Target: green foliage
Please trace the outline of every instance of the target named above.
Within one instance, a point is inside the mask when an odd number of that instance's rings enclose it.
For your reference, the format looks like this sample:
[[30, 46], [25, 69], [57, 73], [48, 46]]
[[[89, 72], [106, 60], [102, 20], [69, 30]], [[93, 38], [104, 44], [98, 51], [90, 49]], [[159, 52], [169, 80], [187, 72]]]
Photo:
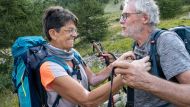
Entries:
[[29, 35], [42, 34], [41, 18], [43, 10], [43, 8], [49, 3], [41, 0], [36, 1], [26, 0], [1, 0], [0, 3], [0, 26], [0, 43], [1, 47], [0, 48], [3, 48], [11, 46], [16, 37], [23, 35]]
[[11, 91], [7, 90], [2, 90], [4, 91], [0, 91], [4, 93], [0, 93], [0, 107], [19, 107], [18, 98], [18, 96], [17, 95], [12, 93]]
[[118, 0], [114, 0], [114, 4], [116, 4], [120, 2]]
[[12, 58], [9, 53], [10, 53], [10, 50], [4, 49], [3, 51], [3, 48], [0, 52], [0, 92], [3, 92], [3, 90], [11, 90], [12, 88], [11, 76], [12, 66]]
[[86, 42], [90, 42], [92, 40], [101, 40], [105, 35], [107, 31], [107, 26], [106, 19], [103, 17], [102, 16], [104, 13], [103, 8], [101, 4], [95, 0], [79, 0], [81, 1], [77, 3], [71, 7], [71, 9], [78, 17], [80, 22], [78, 27], [81, 41]]
[[80, 0], [54, 0], [56, 1], [56, 5], [57, 4], [64, 7], [65, 8], [70, 8], [72, 5], [78, 3], [76, 2], [80, 2]]
[[13, 89], [12, 85], [13, 85], [11, 81], [11, 73], [9, 70], [9, 73], [4, 73], [0, 72], [0, 90], [2, 93], [5, 89], [6, 90], [12, 91], [12, 87]]
[[106, 65], [105, 64], [105, 63], [99, 61], [95, 61], [93, 64], [93, 66], [91, 68], [92, 71], [96, 73], [103, 69]]
[[185, 2], [183, 3], [187, 5], [188, 4], [190, 4], [190, 0], [182, 0]]
[[177, 15], [180, 14], [183, 2], [182, 0], [157, 0], [160, 10], [161, 18], [164, 19], [173, 18]]
[[0, 3], [0, 16], [1, 14], [0, 21], [1, 19], [0, 24], [0, 91], [7, 89], [10, 90], [12, 85], [11, 80], [12, 62], [12, 58], [10, 54], [11, 53], [9, 48], [17, 37], [20, 36], [27, 35], [31, 35], [42, 34], [42, 30], [41, 29], [42, 27], [41, 22], [41, 18], [44, 6], [45, 7], [50, 3], [49, 1], [37, 0], [34, 1], [30, 0], [1, 0]]
[[132, 40], [128, 38], [125, 38], [121, 37], [123, 38], [113, 40], [111, 41], [104, 41], [103, 44], [104, 48], [105, 46], [105, 50], [109, 51], [107, 52], [119, 53], [123, 53], [131, 50], [132, 48], [133, 41]]
[[161, 21], [161, 23], [157, 26], [160, 28], [168, 28], [166, 29], [173, 27], [183, 25], [190, 26], [190, 20], [183, 20], [175, 19], [171, 19], [169, 20], [165, 20]]
[[111, 0], [96, 0], [101, 3], [105, 3], [105, 4], [109, 2]]

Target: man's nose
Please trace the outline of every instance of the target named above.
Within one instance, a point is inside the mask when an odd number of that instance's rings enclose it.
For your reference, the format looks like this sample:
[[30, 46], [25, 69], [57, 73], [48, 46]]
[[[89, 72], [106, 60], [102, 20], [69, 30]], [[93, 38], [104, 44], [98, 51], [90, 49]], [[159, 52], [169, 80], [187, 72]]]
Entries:
[[121, 17], [119, 21], [120, 24], [124, 24], [125, 22]]

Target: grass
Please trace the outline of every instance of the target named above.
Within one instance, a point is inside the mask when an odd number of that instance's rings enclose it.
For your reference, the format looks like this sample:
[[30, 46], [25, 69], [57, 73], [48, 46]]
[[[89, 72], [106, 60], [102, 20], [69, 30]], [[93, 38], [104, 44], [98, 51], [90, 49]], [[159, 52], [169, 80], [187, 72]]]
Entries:
[[157, 26], [160, 28], [169, 28], [182, 25], [190, 26], [190, 20], [186, 19], [171, 19], [169, 20], [165, 20], [161, 21], [161, 23]]
[[0, 95], [0, 107], [19, 107], [18, 103], [18, 99], [16, 94], [14, 94], [9, 90], [4, 90], [4, 92], [1, 92]]

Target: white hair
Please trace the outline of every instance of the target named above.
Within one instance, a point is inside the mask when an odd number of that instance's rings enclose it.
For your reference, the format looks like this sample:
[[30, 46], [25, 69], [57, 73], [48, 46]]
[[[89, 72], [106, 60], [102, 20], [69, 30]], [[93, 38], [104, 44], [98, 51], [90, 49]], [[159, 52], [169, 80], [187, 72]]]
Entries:
[[153, 25], [153, 26], [158, 24], [160, 21], [159, 16], [160, 18], [159, 14], [159, 10], [158, 6], [157, 6], [155, 1], [153, 0], [125, 0], [124, 4], [126, 7], [129, 3], [130, 2], [134, 2], [134, 7], [135, 5], [136, 12], [140, 12], [144, 13], [149, 16], [150, 20], [149, 19], [149, 24]]

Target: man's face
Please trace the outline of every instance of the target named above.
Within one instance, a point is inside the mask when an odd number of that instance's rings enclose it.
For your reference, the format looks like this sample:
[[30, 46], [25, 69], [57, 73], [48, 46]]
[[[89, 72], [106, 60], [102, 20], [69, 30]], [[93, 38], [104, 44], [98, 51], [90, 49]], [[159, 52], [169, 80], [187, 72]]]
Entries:
[[142, 23], [141, 16], [142, 18], [142, 13], [139, 13], [135, 11], [134, 4], [132, 3], [127, 4], [129, 5], [125, 5], [123, 10], [122, 13], [120, 20], [120, 22], [122, 29], [122, 36], [134, 38], [133, 39], [137, 38], [135, 36], [142, 31], [143, 24]]

